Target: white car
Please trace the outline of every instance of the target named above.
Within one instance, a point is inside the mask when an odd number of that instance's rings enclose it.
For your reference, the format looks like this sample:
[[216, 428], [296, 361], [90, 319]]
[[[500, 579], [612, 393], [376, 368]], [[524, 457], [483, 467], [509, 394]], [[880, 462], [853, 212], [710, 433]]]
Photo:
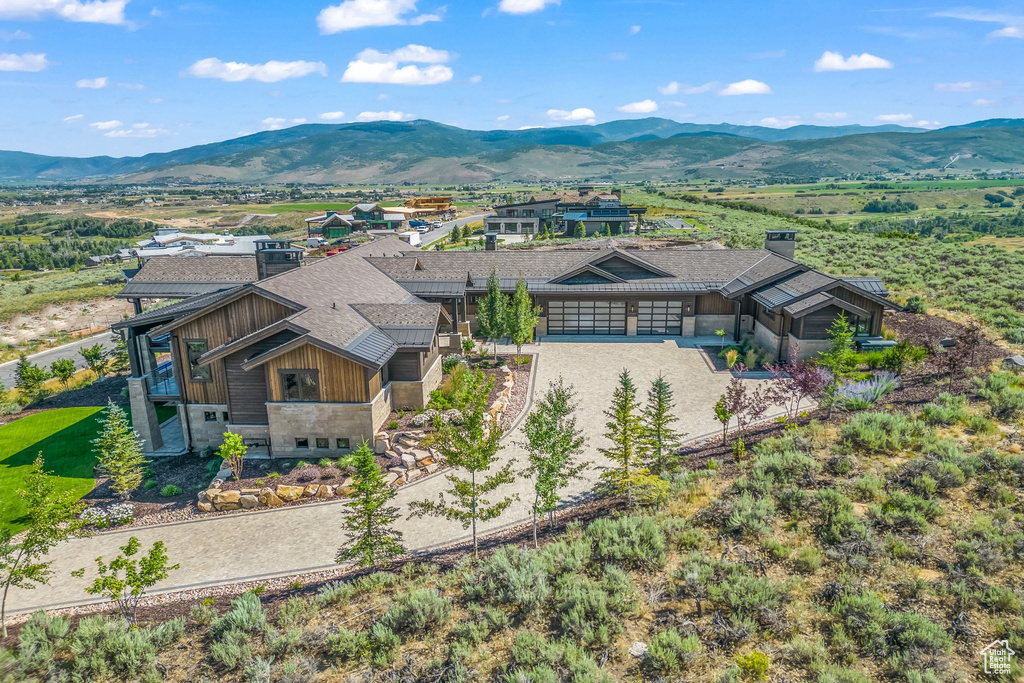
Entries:
[[427, 232], [430, 230], [430, 226], [420, 226], [416, 228], [417, 232], [422, 234]]
[[443, 227], [443, 225], [442, 221], [434, 221], [433, 224], [433, 228], [438, 229]]

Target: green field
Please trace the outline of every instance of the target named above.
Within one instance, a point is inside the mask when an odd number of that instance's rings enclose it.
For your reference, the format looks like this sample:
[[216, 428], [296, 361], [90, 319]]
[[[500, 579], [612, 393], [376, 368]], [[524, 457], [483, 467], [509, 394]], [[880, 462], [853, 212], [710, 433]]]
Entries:
[[93, 469], [96, 462], [90, 442], [97, 434], [99, 427], [97, 419], [100, 407], [54, 409], [34, 414], [0, 427], [0, 524], [13, 527], [16, 532], [25, 527], [21, 519], [26, 511], [17, 490], [23, 486], [24, 476], [28, 473], [37, 454], [42, 452], [46, 470], [57, 476], [56, 485], [59, 491], [72, 491], [77, 499], [91, 492], [95, 484]]

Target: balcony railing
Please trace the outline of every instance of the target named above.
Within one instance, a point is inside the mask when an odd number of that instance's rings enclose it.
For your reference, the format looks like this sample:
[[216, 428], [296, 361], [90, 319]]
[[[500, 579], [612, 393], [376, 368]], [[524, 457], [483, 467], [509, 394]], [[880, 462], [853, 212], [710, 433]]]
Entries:
[[179, 390], [177, 382], [173, 372], [173, 367], [172, 362], [169, 361], [159, 364], [156, 370], [147, 375], [147, 383], [150, 395], [173, 396], [179, 395]]

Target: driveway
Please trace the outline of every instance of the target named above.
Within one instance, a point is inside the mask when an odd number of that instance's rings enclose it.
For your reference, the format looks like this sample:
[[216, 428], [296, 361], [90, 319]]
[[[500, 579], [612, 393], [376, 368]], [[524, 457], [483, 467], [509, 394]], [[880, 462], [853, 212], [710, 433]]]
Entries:
[[[333, 557], [344, 536], [341, 526], [342, 500], [250, 513], [212, 516], [204, 519], [111, 532], [68, 542], [53, 551], [53, 584], [30, 591], [14, 590], [8, 600], [9, 613], [97, 602], [83, 591], [86, 580], [72, 578], [69, 572], [80, 567], [93, 568], [95, 556], [113, 557], [131, 535], [139, 538], [145, 549], [158, 539], [165, 542], [170, 559], [182, 566], [158, 587], [162, 592], [318, 571], [334, 567]], [[629, 368], [643, 403], [648, 386], [662, 372], [673, 387], [680, 429], [692, 438], [717, 433], [719, 428], [711, 409], [731, 377], [726, 373], [711, 373], [697, 349], [679, 346], [680, 340], [619, 338], [595, 341], [593, 337], [544, 342], [527, 348], [538, 356], [533, 385], [534, 398], [543, 393], [560, 374], [575, 387], [579, 399], [578, 422], [589, 438], [586, 456], [595, 466], [607, 461], [595, 450], [604, 444], [605, 411], [622, 369]], [[457, 524], [434, 518], [403, 519], [398, 523], [410, 551], [420, 552], [467, 539], [470, 533]], [[481, 534], [522, 522], [530, 518], [531, 482], [520, 479], [506, 488], [521, 497], [501, 518], [481, 525]], [[448, 484], [441, 473], [400, 489], [395, 502], [405, 514], [411, 501], [436, 497]], [[514, 458], [525, 465], [525, 455], [516, 442], [523, 438], [516, 428], [506, 438], [502, 458]], [[587, 493], [600, 473], [594, 467], [565, 494], [568, 500]]]

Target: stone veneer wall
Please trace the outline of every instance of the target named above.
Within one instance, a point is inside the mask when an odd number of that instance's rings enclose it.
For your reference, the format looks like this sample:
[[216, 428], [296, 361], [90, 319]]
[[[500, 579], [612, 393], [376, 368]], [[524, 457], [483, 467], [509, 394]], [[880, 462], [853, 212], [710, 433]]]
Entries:
[[[192, 446], [197, 451], [207, 447], [218, 448], [223, 441], [223, 433], [229, 430], [239, 434], [236, 427], [230, 427], [223, 419], [223, 415], [228, 409], [227, 404], [191, 404], [178, 406], [179, 419], [180, 420], [187, 444], [188, 440], [187, 424], [191, 426]], [[217, 417], [216, 421], [206, 422], [204, 412], [214, 412]]]
[[[421, 381], [410, 382], [393, 380], [390, 384], [392, 395], [392, 405], [397, 408], [423, 408], [429, 400], [430, 392], [434, 390], [440, 385], [443, 373], [442, 366], [442, 357], [439, 355], [433, 364], [427, 371]], [[461, 348], [454, 352], [462, 354]]]
[[[317, 438], [327, 438], [329, 448], [325, 451], [337, 451], [337, 438], [347, 438], [351, 449], [357, 447], [363, 439], [372, 444], [374, 436], [392, 410], [390, 384], [378, 394], [372, 403], [321, 403], [277, 402], [267, 403], [273, 457], [312, 457], [317, 451], [315, 446]], [[296, 439], [308, 438], [308, 448], [303, 449], [296, 446]]]
[[759, 322], [755, 322], [753, 344], [767, 353], [772, 363], [778, 360], [776, 356], [779, 350], [780, 337]]
[[798, 357], [787, 359], [791, 362], [802, 360], [812, 357], [817, 357], [820, 352], [827, 351], [831, 346], [830, 340], [802, 340], [790, 335], [789, 345], [795, 344], [799, 344]]
[[157, 450], [163, 446], [163, 440], [154, 404], [147, 398], [147, 391], [146, 378], [128, 378], [129, 399], [132, 417], [133, 428], [137, 431], [143, 442], [143, 450], [148, 452]]
[[720, 329], [725, 329], [728, 336], [730, 339], [734, 330], [735, 320], [735, 315], [696, 315], [694, 333], [697, 336], [713, 336]]

